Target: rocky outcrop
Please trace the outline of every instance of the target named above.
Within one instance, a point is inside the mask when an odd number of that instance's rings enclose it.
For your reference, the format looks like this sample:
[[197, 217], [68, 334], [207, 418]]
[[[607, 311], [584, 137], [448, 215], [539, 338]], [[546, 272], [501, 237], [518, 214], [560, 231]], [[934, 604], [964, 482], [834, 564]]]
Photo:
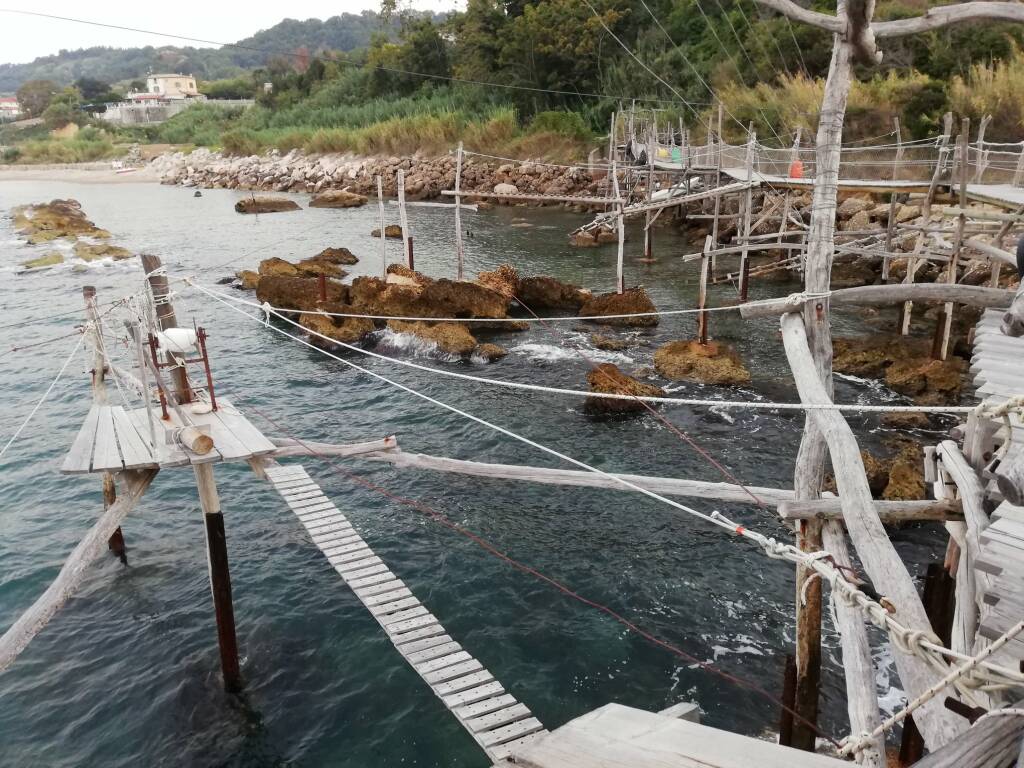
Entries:
[[316, 256], [301, 260], [295, 264], [300, 274], [307, 276], [318, 276], [322, 274], [329, 277], [340, 279], [348, 274], [346, 270], [343, 269], [331, 260]]
[[697, 341], [681, 340], [667, 343], [655, 351], [654, 360], [655, 368], [661, 375], [673, 380], [686, 380], [717, 385], [737, 385], [750, 383], [751, 376], [736, 352], [728, 346], [712, 341], [703, 346]]
[[[877, 455], [866, 450], [861, 450], [861, 455], [872, 496], [877, 499], [894, 500], [917, 500], [925, 498], [925, 482], [923, 472], [923, 454], [921, 446], [912, 440], [900, 439], [890, 443], [885, 455]], [[826, 474], [822, 488], [833, 493], [837, 493], [834, 475]]]
[[591, 296], [590, 292], [569, 283], [565, 283], [548, 276], [521, 277], [519, 284], [518, 299], [526, 306], [535, 311], [543, 310], [578, 311]]
[[233, 207], [236, 212], [244, 214], [257, 214], [300, 210], [300, 206], [293, 200], [286, 198], [258, 197], [247, 197], [237, 201]]
[[110, 233], [99, 228], [85, 216], [78, 201], [73, 199], [56, 199], [49, 202], [17, 207], [12, 210], [14, 228], [19, 235], [25, 236], [29, 243], [36, 244], [63, 238], [73, 240], [85, 236], [96, 239], [106, 239], [110, 237]]
[[507, 356], [508, 352], [505, 348], [493, 343], [484, 343], [477, 346], [473, 353], [474, 357], [479, 357], [490, 363], [494, 362]]
[[355, 193], [351, 192], [346, 188], [342, 189], [330, 190], [315, 195], [309, 202], [309, 207], [322, 208], [345, 208], [358, 207], [366, 204], [368, 197]]
[[[301, 315], [299, 322], [303, 327], [312, 332], [309, 334], [310, 342], [318, 346], [329, 349], [335, 346], [328, 339], [347, 344], [354, 344], [359, 342], [368, 334], [373, 332], [375, 328], [373, 321], [363, 318], [336, 318], [320, 313], [309, 313]], [[344, 305], [331, 305], [328, 310], [333, 312], [344, 311]]]
[[261, 261], [258, 267], [258, 273], [262, 276], [279, 276], [294, 277], [299, 276], [300, 271], [296, 265], [284, 259], [277, 257], [272, 257]]
[[604, 316], [656, 312], [656, 308], [643, 288], [637, 287], [625, 290], [622, 294], [616, 292], [592, 296], [585, 301], [579, 311], [580, 317], [586, 317], [588, 321], [600, 324], [633, 327], [649, 327], [658, 325], [658, 317], [653, 315], [638, 317], [602, 317]]
[[[597, 366], [586, 375], [591, 393], [614, 394], [646, 397], [653, 396], [665, 396], [664, 391], [659, 387], [641, 382], [625, 374], [615, 364], [605, 363]], [[647, 410], [643, 402], [630, 399], [587, 397], [584, 404], [585, 410], [591, 413], [630, 413]]]
[[317, 260], [328, 261], [333, 264], [348, 265], [353, 265], [357, 264], [359, 260], [348, 248], [342, 247], [327, 247], [312, 258]]
[[80, 240], [74, 244], [73, 249], [75, 255], [84, 261], [91, 261], [102, 258], [110, 258], [114, 260], [124, 260], [132, 257], [133, 253], [129, 250], [125, 248], [107, 243], [90, 243]]
[[479, 345], [476, 339], [464, 325], [450, 322], [430, 323], [418, 321], [414, 322], [392, 320], [388, 322], [388, 327], [399, 333], [408, 333], [436, 344], [441, 351], [455, 355], [470, 355]]
[[[169, 153], [153, 160], [150, 167], [160, 176], [163, 183], [197, 187], [314, 193], [344, 189], [361, 196], [376, 195], [376, 176], [381, 175], [385, 195], [393, 197], [397, 192], [397, 174], [400, 169], [405, 173], [406, 198], [411, 199], [438, 199], [442, 190], [454, 188], [455, 158], [450, 155], [434, 157], [355, 157], [335, 154], [313, 155], [294, 150], [285, 154], [272, 150], [262, 155], [235, 157], [201, 148], [189, 153]], [[463, 162], [462, 185], [466, 201], [472, 200], [472, 192], [491, 192], [498, 184], [510, 184], [523, 193], [558, 194], [598, 194], [598, 182], [585, 169], [556, 167], [527, 162], [501, 164], [469, 156]]]
[[590, 342], [595, 348], [606, 351], [621, 351], [627, 349], [629, 345], [627, 341], [604, 335], [595, 333], [590, 335]]
[[[275, 307], [293, 310], [316, 310], [319, 297], [319, 282], [317, 278], [274, 275], [261, 275], [256, 286], [256, 297], [259, 302], [267, 302]], [[328, 304], [347, 304], [349, 297], [349, 287], [328, 278], [326, 282], [326, 292]]]
[[241, 270], [235, 274], [240, 287], [246, 290], [256, 290], [260, 277], [260, 273], [250, 270]]
[[954, 404], [959, 401], [966, 364], [961, 358], [950, 356], [946, 361], [934, 360], [930, 357], [930, 343], [926, 340], [895, 336], [874, 336], [859, 338], [835, 338], [833, 366], [836, 371], [847, 374], [882, 379], [891, 389], [914, 398], [916, 403], [927, 405]]
[[22, 262], [21, 266], [27, 270], [41, 269], [57, 265], [64, 263], [64, 257], [60, 252], [52, 251], [41, 256]]
[[[401, 239], [403, 236], [402, 226], [395, 224], [386, 225], [384, 229], [384, 237], [392, 239]], [[381, 235], [381, 231], [379, 227], [373, 229], [370, 236], [379, 238]]]
[[511, 300], [518, 295], [520, 279], [517, 270], [510, 265], [504, 264], [489, 272], [479, 272], [476, 283], [500, 294]]

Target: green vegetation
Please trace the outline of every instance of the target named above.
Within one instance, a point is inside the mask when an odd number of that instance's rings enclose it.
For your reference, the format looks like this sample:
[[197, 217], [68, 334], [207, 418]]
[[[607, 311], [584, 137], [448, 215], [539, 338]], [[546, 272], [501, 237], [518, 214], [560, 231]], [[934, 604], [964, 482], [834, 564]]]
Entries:
[[[725, 100], [727, 136], [737, 141], [750, 121], [766, 143], [788, 142], [794, 128], [802, 126], [808, 141], [813, 134], [832, 45], [829, 34], [769, 13], [749, 0], [591, 0], [598, 15], [576, 0], [468, 0], [464, 11], [443, 16], [396, 12], [395, 0], [384, 0], [381, 16], [369, 13], [320, 21], [285, 21], [234, 48], [206, 49], [147, 65], [196, 72], [210, 78], [199, 85], [210, 98], [256, 98], [256, 106], [243, 110], [199, 104], [161, 125], [119, 130], [109, 140], [208, 146], [241, 155], [272, 149], [385, 154], [446, 151], [461, 138], [472, 149], [501, 155], [581, 159], [607, 130], [610, 114], [635, 100], [638, 106], [657, 107], [659, 124], [675, 126], [682, 118], [699, 140], [713, 110], [713, 94]], [[987, 136], [993, 140], [1016, 140], [1024, 133], [1024, 29], [1013, 25], [980, 23], [884, 42], [885, 58], [881, 68], [862, 71], [850, 97], [846, 135], [851, 141], [887, 133], [898, 115], [908, 139], [934, 135], [947, 109], [976, 119], [991, 112], [995, 118]], [[76, 82], [79, 105], [60, 77], [27, 83], [48, 126], [64, 121], [91, 124], [73, 111], [106, 92], [113, 75], [103, 68]], [[922, 13], [920, 0], [878, 0], [876, 18], [891, 19]], [[661, 82], [623, 50], [615, 38], [620, 40], [665, 82]], [[118, 74], [124, 81], [147, 70], [134, 59], [135, 69]], [[62, 62], [76, 61], [77, 52], [62, 54]], [[813, 0], [812, 6], [829, 11], [825, 0]]]

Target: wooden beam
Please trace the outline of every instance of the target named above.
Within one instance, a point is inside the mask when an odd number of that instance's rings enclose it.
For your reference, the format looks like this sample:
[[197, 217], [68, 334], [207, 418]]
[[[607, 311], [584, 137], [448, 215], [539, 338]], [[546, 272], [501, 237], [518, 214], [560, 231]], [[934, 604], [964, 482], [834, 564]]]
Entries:
[[1024, 3], [977, 0], [971, 2], [959, 3], [929, 8], [924, 15], [905, 19], [873, 23], [870, 27], [876, 38], [884, 38], [899, 37], [937, 29], [951, 25], [982, 20], [995, 20], [1024, 23]]
[[[897, 620], [907, 628], [929, 631], [931, 626], [914, 583], [876, 515], [858, 444], [849, 425], [838, 411], [821, 409], [808, 412], [809, 420], [815, 423], [827, 444], [843, 506], [844, 520], [864, 569], [877, 591], [888, 598], [895, 607]], [[818, 373], [808, 343], [803, 319], [795, 313], [783, 316], [781, 325], [785, 349], [802, 403], [830, 403], [831, 399]], [[943, 706], [940, 700], [933, 699], [922, 706], [918, 724], [928, 746], [933, 749], [953, 739], [964, 727]], [[896, 666], [909, 698], [920, 696], [936, 681], [936, 670], [917, 656], [902, 652], [893, 644]]]
[[388, 436], [382, 439], [343, 445], [325, 443], [305, 440], [301, 441], [289, 438], [271, 438], [271, 442], [278, 446], [272, 455], [273, 459], [298, 456], [317, 456], [348, 457], [369, 454], [374, 454], [398, 448], [397, 439], [393, 436]]
[[[951, 301], [977, 307], [1007, 307], [1014, 300], [1014, 291], [1006, 289], [945, 283], [901, 283], [885, 285], [873, 285], [833, 290], [828, 298], [832, 307], [898, 304], [905, 301]], [[749, 303], [739, 307], [740, 314], [744, 319], [782, 315], [795, 310], [789, 297]]]
[[[949, 500], [874, 500], [873, 506], [881, 522], [885, 524], [931, 521], [940, 522], [964, 520], [960, 504]], [[812, 500], [800, 500], [784, 501], [778, 504], [779, 517], [787, 521], [814, 519], [825, 520], [843, 520], [842, 500], [837, 497]]]

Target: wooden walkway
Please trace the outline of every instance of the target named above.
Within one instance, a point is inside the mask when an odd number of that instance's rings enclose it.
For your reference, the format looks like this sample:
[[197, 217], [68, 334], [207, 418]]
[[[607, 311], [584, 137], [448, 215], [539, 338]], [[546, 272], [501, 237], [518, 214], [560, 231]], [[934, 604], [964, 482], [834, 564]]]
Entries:
[[[913, 192], [928, 193], [931, 181], [902, 181], [867, 179], [839, 179], [838, 186], [839, 191], [857, 191], [877, 193], [894, 192]], [[751, 174], [752, 181], [774, 188], [811, 190], [814, 186], [814, 178], [801, 178], [761, 173], [754, 170]], [[742, 167], [722, 168], [722, 175], [740, 181], [746, 181], [748, 172]]]
[[265, 469], [268, 478], [308, 531], [313, 541], [380, 625], [395, 647], [492, 760], [502, 760], [518, 749], [548, 733], [526, 706], [518, 701], [474, 658], [449, 636], [441, 624], [369, 547], [346, 518], [326, 496], [301, 465], [274, 465]]
[[199, 456], [176, 442], [175, 435], [184, 425], [172, 410], [168, 422], [161, 421], [159, 406], [152, 408], [154, 441], [151, 437], [149, 415], [144, 408], [127, 410], [120, 406], [93, 405], [61, 466], [61, 473], [72, 474], [161, 467], [173, 467], [216, 462], [245, 461], [251, 458], [273, 453], [277, 447], [257, 429], [223, 397], [218, 399], [218, 410], [203, 413], [204, 407], [191, 412], [188, 405], [182, 407], [192, 424], [208, 434], [214, 441], [214, 450]]

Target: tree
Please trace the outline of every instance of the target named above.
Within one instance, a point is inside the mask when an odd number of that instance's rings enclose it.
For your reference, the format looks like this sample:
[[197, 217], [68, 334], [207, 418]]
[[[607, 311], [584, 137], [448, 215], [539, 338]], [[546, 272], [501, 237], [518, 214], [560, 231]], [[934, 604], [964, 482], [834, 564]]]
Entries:
[[80, 124], [84, 122], [84, 114], [80, 108], [82, 96], [77, 88], [69, 86], [53, 96], [49, 104], [41, 115], [47, 127], [51, 129], [58, 129], [72, 122]]
[[110, 92], [110, 88], [109, 84], [97, 79], [88, 77], [80, 77], [73, 83], [80, 93], [83, 100], [89, 102], [100, 100], [105, 95]]
[[30, 117], [40, 117], [50, 104], [54, 96], [58, 92], [58, 87], [52, 80], [29, 80], [17, 89], [16, 95], [19, 104], [24, 112]]

